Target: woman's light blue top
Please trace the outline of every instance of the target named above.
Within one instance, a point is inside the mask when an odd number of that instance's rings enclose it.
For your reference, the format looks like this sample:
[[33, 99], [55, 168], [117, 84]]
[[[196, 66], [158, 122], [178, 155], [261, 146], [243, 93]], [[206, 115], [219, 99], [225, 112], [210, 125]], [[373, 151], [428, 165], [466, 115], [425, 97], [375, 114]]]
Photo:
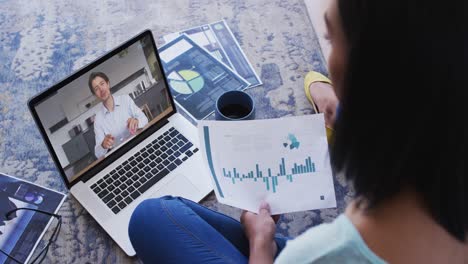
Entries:
[[343, 214], [331, 223], [323, 224], [308, 230], [293, 240], [288, 241], [285, 248], [281, 252], [274, 262], [278, 264], [305, 263], [387, 263], [369, 249], [357, 230], [348, 218]]

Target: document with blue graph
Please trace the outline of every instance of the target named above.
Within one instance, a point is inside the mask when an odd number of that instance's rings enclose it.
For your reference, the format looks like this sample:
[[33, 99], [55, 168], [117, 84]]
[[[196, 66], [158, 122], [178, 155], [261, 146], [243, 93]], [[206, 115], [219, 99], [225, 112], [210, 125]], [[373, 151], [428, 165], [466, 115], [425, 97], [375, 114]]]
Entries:
[[219, 202], [236, 207], [258, 213], [259, 206], [263, 200], [270, 204], [272, 214], [277, 214], [308, 210], [336, 207], [336, 199], [331, 168], [323, 114], [312, 115], [263, 120], [239, 121], [200, 121], [198, 125], [200, 142], [207, 172], [211, 177], [215, 193]]
[[218, 97], [223, 93], [227, 91], [238, 90], [244, 90], [249, 87], [250, 83], [241, 76], [208, 52], [208, 51], [196, 43], [187, 34], [182, 34], [170, 42], [159, 48], [159, 52], [161, 60], [173, 97], [177, 104], [183, 108], [186, 112], [194, 121], [203, 119], [210, 115], [214, 110], [214, 106]]
[[258, 86], [262, 84], [260, 77], [258, 76], [238, 42], [230, 28], [225, 20], [221, 20], [208, 24], [206, 24], [181, 31], [163, 36], [164, 43], [167, 43], [175, 39], [180, 35], [185, 34], [189, 36], [193, 41], [207, 50], [212, 55], [241, 76], [250, 83], [249, 88]]

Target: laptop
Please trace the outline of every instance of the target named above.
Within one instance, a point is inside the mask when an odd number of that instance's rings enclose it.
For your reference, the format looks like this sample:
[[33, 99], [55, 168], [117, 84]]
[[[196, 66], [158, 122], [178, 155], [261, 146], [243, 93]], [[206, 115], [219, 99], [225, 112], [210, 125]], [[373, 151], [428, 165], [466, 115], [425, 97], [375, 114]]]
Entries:
[[131, 215], [137, 205], [145, 199], [166, 195], [181, 196], [197, 202], [204, 198], [212, 189], [209, 177], [205, 174], [199, 147], [196, 127], [177, 111], [162, 66], [151, 31], [146, 30], [29, 100], [28, 106], [62, 178], [70, 192], [123, 250], [129, 256], [136, 255], [128, 236], [128, 226]]

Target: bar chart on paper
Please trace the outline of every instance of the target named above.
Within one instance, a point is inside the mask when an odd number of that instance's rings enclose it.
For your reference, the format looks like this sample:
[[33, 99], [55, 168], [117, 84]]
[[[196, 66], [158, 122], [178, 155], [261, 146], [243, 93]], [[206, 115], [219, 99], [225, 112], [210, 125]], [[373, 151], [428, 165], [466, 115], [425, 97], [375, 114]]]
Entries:
[[236, 168], [232, 168], [232, 170], [226, 170], [226, 168], [223, 168], [223, 176], [231, 179], [233, 184], [235, 184], [237, 179], [237, 181], [245, 181], [252, 180], [256, 182], [259, 181], [265, 183], [265, 187], [267, 191], [271, 190], [275, 194], [278, 184], [278, 177], [285, 177], [287, 181], [293, 183], [293, 176], [304, 174], [305, 175], [309, 175], [315, 172], [315, 165], [309, 156], [305, 161], [303, 165], [299, 165], [295, 163], [293, 167], [287, 172], [284, 158], [281, 158], [281, 164], [279, 164], [279, 169], [277, 175], [274, 171], [273, 174], [271, 168], [266, 169], [267, 173], [260, 169], [259, 163], [255, 165], [255, 171], [252, 170], [246, 173], [240, 174], [239, 170], [236, 170]]
[[[213, 186], [219, 202], [255, 212], [263, 199], [271, 204], [272, 212], [281, 213], [332, 207], [336, 206], [336, 201], [325, 133], [323, 125], [323, 117], [316, 115], [312, 116], [297, 117], [269, 120], [240, 121], [230, 122], [202, 121], [199, 125], [199, 135], [207, 169], [212, 179]], [[310, 127], [304, 128], [304, 123], [311, 123]]]

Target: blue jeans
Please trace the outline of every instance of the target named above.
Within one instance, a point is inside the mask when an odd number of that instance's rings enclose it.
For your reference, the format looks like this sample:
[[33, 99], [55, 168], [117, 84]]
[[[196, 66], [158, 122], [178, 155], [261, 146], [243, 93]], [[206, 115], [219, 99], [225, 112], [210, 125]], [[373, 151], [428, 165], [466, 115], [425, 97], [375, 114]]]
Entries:
[[[240, 222], [230, 217], [214, 211], [189, 200], [178, 197], [165, 196], [160, 198], [145, 200], [134, 211], [129, 224], [129, 235], [133, 246], [139, 258], [145, 263], [248, 263], [249, 251], [249, 244]], [[278, 248], [278, 254], [284, 247], [286, 243], [286, 238], [275, 237]]]

